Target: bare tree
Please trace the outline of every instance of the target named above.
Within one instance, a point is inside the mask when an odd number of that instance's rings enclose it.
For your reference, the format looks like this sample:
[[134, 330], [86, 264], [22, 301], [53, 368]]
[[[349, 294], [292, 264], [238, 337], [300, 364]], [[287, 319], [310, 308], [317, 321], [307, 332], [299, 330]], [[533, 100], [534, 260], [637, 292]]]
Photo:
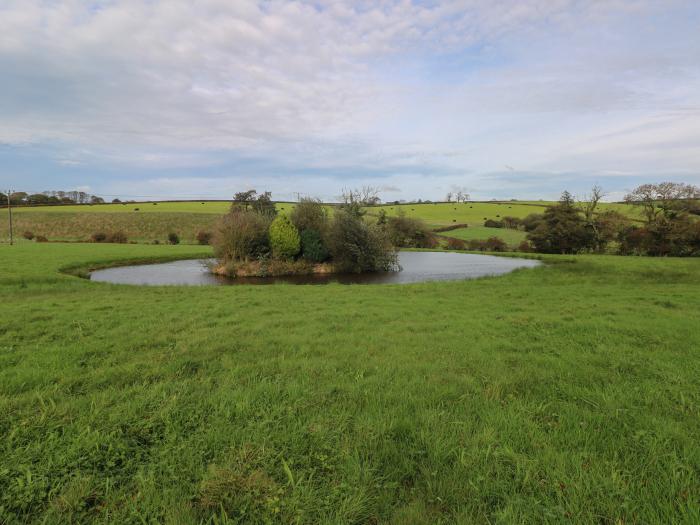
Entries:
[[379, 197], [379, 188], [372, 186], [363, 186], [360, 188], [353, 189], [347, 188], [343, 188], [341, 192], [340, 198], [343, 203], [347, 205], [355, 204], [363, 206], [371, 206], [379, 204], [381, 200]]
[[656, 223], [662, 215], [667, 218], [688, 208], [692, 199], [700, 198], [700, 187], [683, 183], [664, 182], [657, 184], [645, 184], [637, 187], [625, 197], [625, 201], [633, 205], [640, 206], [648, 224]]
[[447, 193], [446, 198], [446, 202], [450, 203], [452, 201], [453, 195], [453, 191], [452, 193], [451, 191]]
[[587, 223], [593, 223], [595, 213], [600, 201], [604, 198], [605, 194], [599, 185], [594, 185], [591, 190], [591, 193], [585, 196], [583, 201], [579, 203], [585, 219]]

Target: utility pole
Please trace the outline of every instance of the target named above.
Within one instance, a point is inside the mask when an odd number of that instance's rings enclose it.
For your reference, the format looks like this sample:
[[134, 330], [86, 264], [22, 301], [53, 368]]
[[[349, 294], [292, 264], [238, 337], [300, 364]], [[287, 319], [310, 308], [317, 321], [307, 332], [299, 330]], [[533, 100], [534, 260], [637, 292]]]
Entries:
[[9, 223], [10, 245], [13, 245], [13, 225], [12, 218], [11, 199], [10, 195], [11, 197], [12, 190], [8, 190], [7, 197], [8, 205]]

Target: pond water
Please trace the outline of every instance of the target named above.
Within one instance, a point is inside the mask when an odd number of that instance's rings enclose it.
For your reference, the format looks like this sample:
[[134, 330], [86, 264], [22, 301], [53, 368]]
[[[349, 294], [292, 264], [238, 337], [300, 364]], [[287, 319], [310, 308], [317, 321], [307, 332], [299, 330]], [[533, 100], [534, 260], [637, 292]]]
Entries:
[[402, 268], [400, 272], [353, 274], [313, 275], [273, 277], [228, 278], [210, 274], [207, 264], [212, 260], [186, 260], [164, 263], [118, 267], [91, 272], [90, 280], [118, 284], [147, 285], [226, 285], [286, 283], [293, 284], [325, 284], [333, 282], [344, 284], [404, 284], [433, 281], [469, 279], [505, 274], [520, 268], [531, 268], [540, 265], [540, 261], [524, 259], [483, 255], [443, 252], [399, 252], [399, 262]]

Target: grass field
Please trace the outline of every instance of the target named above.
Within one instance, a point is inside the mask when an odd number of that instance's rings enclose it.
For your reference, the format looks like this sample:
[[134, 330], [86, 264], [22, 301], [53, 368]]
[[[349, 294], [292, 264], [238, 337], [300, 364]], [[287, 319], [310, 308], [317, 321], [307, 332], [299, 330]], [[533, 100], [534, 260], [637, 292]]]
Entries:
[[196, 246], [29, 244], [0, 247], [0, 471], [0, 523], [395, 523], [700, 523], [700, 260], [605, 257], [546, 257], [547, 266], [483, 280], [398, 286], [134, 287], [98, 284], [60, 273], [58, 269], [123, 260], [204, 255]]
[[461, 228], [445, 232], [440, 235], [453, 237], [467, 241], [472, 240], [480, 240], [487, 239], [491, 237], [497, 237], [503, 240], [511, 247], [516, 247], [521, 241], [525, 240], [527, 234], [525, 231], [503, 228], [492, 228], [481, 226], [471, 226], [467, 228]]
[[[141, 203], [69, 206], [48, 206], [17, 208], [13, 211], [16, 235], [20, 237], [25, 230], [58, 241], [89, 240], [93, 233], [100, 231], [107, 232], [124, 231], [129, 239], [140, 242], [164, 241], [170, 232], [178, 233], [184, 243], [194, 243], [198, 230], [211, 231], [217, 219], [230, 208], [230, 202], [177, 202]], [[382, 208], [389, 215], [396, 215], [401, 209], [407, 215], [421, 218], [433, 227], [465, 223], [475, 227], [481, 227], [486, 219], [497, 219], [507, 216], [524, 217], [529, 214], [543, 212], [547, 203], [536, 203], [524, 204], [508, 202], [500, 203], [457, 203], [389, 205], [367, 208], [368, 216], [375, 217]], [[615, 208], [635, 218], [638, 211], [626, 205], [604, 204], [602, 209]], [[8, 221], [3, 216], [0, 222], [0, 239], [8, 239]], [[287, 213], [293, 209], [295, 203], [277, 203], [279, 211]], [[8, 212], [0, 209], [0, 216]], [[482, 231], [475, 228], [473, 232]]]
[[[370, 214], [375, 215], [379, 213], [379, 209], [383, 209], [389, 216], [395, 215], [402, 211], [408, 216], [418, 217], [435, 226], [442, 226], [456, 223], [482, 226], [486, 219], [498, 219], [508, 216], [522, 218], [534, 213], [543, 213], [550, 202], [527, 203], [507, 202], [468, 202], [466, 203], [446, 203], [385, 205], [368, 209]], [[604, 203], [600, 205], [600, 210], [614, 209], [633, 218], [639, 218], [639, 211], [631, 206], [623, 204]]]

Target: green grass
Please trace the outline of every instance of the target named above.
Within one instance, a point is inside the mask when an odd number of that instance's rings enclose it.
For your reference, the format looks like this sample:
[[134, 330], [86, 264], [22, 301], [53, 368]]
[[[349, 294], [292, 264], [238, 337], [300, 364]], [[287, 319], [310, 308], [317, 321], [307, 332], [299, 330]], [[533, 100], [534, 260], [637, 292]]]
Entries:
[[[46, 206], [19, 208], [14, 209], [15, 231], [19, 237], [26, 230], [53, 240], [88, 240], [92, 234], [98, 231], [124, 231], [130, 239], [140, 242], [163, 241], [171, 231], [177, 232], [183, 242], [194, 243], [196, 234], [200, 230], [210, 231], [218, 218], [230, 208], [230, 202], [201, 201], [197, 202], [173, 202], [64, 206]], [[376, 217], [382, 208], [389, 215], [395, 215], [401, 210], [409, 216], [419, 217], [432, 226], [441, 226], [466, 223], [472, 226], [482, 226], [485, 219], [497, 219], [509, 216], [521, 218], [533, 213], [542, 213], [548, 203], [474, 202], [458, 204], [454, 203], [389, 205], [367, 208], [369, 217]], [[638, 210], [623, 204], [603, 204], [601, 209], [616, 209], [634, 218], [638, 216]], [[3, 216], [0, 221], [0, 239], [9, 238], [7, 219]], [[278, 210], [287, 213], [293, 209], [295, 203], [277, 203]], [[0, 210], [0, 214], [5, 215], [7, 210]]]
[[[370, 215], [377, 215], [382, 208], [390, 217], [402, 211], [408, 216], [421, 218], [431, 225], [442, 226], [456, 223], [482, 226], [486, 219], [498, 219], [508, 216], [519, 218], [523, 218], [530, 214], [537, 213], [543, 213], [547, 205], [554, 204], [550, 202], [527, 203], [511, 202], [469, 202], [465, 203], [448, 203], [385, 205], [377, 207], [368, 208]], [[604, 203], [599, 206], [601, 211], [614, 209], [633, 218], [638, 218], [638, 210], [629, 205]]]
[[397, 286], [133, 287], [93, 283], [58, 272], [60, 268], [101, 265], [106, 261], [201, 256], [201, 249], [193, 246], [26, 244], [0, 249], [0, 523], [225, 523], [699, 523], [700, 515], [700, 305], [700, 260], [606, 257], [547, 257], [548, 266], [480, 280]]
[[441, 233], [441, 235], [458, 238], [467, 241], [476, 239], [481, 240], [487, 239], [491, 237], [498, 237], [512, 247], [516, 247], [521, 241], [525, 240], [527, 233], [523, 231], [504, 228], [492, 228], [481, 226], [471, 226], [467, 228], [462, 228]]

